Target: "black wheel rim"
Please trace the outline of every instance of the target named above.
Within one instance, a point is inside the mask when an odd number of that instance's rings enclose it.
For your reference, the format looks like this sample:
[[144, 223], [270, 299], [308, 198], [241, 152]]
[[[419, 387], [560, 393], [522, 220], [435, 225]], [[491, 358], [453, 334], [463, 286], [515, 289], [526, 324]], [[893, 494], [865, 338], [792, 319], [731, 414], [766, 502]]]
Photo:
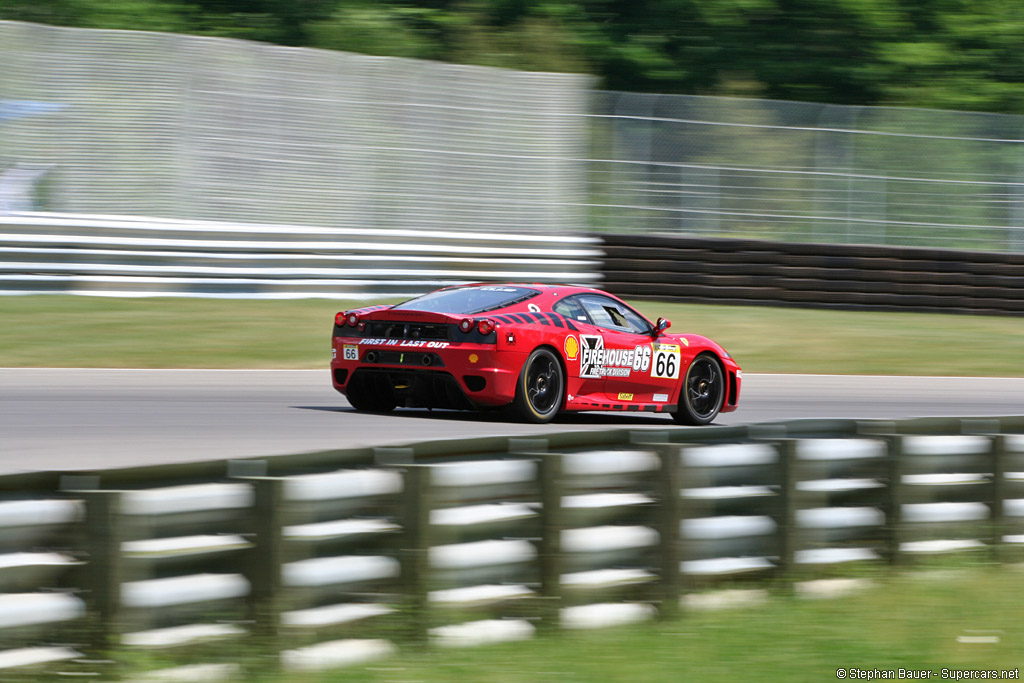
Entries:
[[553, 358], [546, 356], [540, 356], [530, 365], [526, 379], [526, 389], [527, 397], [531, 407], [539, 414], [546, 414], [557, 408], [557, 402], [559, 398], [561, 389], [561, 377], [557, 363]]
[[722, 377], [717, 365], [713, 360], [706, 358], [696, 358], [687, 376], [687, 397], [690, 408], [698, 418], [705, 419], [717, 414], [722, 396]]

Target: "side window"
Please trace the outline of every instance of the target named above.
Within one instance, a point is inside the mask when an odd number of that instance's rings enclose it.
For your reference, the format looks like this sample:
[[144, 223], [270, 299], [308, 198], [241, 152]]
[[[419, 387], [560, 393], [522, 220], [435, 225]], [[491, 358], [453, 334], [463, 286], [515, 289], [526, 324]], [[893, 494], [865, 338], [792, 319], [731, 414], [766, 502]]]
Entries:
[[649, 332], [650, 326], [643, 318], [627, 307], [612, 299], [597, 295], [579, 296], [579, 301], [595, 325], [609, 329], [631, 332], [638, 334], [645, 334]]
[[647, 321], [634, 311], [626, 307], [620, 306], [619, 308], [625, 317], [632, 331], [638, 334], [650, 334], [652, 327]]
[[569, 297], [557, 302], [553, 307], [554, 311], [572, 320], [590, 324], [594, 324], [579, 301], [577, 296]]

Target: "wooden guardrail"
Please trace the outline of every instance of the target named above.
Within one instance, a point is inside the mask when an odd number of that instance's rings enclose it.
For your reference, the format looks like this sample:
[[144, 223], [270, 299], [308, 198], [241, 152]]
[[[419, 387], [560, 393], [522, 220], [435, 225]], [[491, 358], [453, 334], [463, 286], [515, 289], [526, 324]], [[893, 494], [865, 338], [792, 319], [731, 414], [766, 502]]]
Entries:
[[738, 580], [772, 579], [777, 586], [858, 565], [914, 562], [921, 555], [967, 551], [1006, 560], [1024, 553], [1024, 417], [991, 419], [880, 421], [814, 420], [736, 427], [552, 434], [543, 439], [499, 438], [449, 441], [201, 465], [0, 479], [0, 673], [6, 680], [44, 675], [143, 676], [138, 670], [243, 679], [249, 669], [318, 669], [384, 657], [408, 643], [454, 646], [527, 638], [555, 628], [592, 628], [678, 614], [685, 595]]
[[606, 256], [602, 272], [605, 288], [622, 297], [690, 302], [977, 314], [1024, 315], [1024, 254], [862, 245], [788, 243], [738, 239], [628, 235], [603, 235]]

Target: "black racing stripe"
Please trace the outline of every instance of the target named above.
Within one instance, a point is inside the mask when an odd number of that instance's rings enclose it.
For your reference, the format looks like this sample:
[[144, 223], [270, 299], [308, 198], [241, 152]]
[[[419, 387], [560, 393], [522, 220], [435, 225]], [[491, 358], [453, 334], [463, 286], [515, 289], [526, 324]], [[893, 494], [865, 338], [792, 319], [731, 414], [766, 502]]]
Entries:
[[529, 322], [538, 325], [552, 325], [546, 321], [545, 322], [544, 316], [537, 312], [531, 310], [527, 313], [521, 313], [529, 318]]
[[642, 405], [642, 411], [647, 412], [659, 412], [659, 406], [650, 404]]
[[572, 320], [568, 318], [564, 318], [566, 324], [569, 329], [574, 331], [578, 331], [577, 327]]
[[545, 316], [553, 322], [557, 326], [561, 328], [565, 327], [559, 315], [552, 313], [545, 313]]
[[507, 314], [512, 318], [513, 318], [515, 322], [527, 324], [533, 322], [523, 314]]
[[505, 315], [499, 315], [494, 317], [501, 322], [506, 323], [506, 324], [516, 322], [511, 316]]
[[638, 404], [630, 404], [626, 406], [626, 410], [631, 411], [640, 411], [641, 406]]

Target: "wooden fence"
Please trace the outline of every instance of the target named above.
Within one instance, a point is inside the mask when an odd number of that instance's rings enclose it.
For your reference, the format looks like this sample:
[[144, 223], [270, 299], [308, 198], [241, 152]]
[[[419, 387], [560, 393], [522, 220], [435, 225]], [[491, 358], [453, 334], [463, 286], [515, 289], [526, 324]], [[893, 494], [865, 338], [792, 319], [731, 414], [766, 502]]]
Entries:
[[740, 239], [627, 235], [603, 235], [606, 258], [603, 267], [604, 288], [622, 297], [707, 303], [1004, 315], [1024, 315], [1024, 254], [861, 245], [783, 243]]
[[314, 670], [377, 659], [409, 645], [454, 646], [522, 639], [556, 628], [593, 628], [679, 614], [683, 596], [730, 582], [770, 580], [770, 586], [847, 571], [848, 566], [910, 562], [923, 555], [952, 552], [983, 553], [997, 560], [1019, 557], [1024, 547], [1024, 417], [991, 419], [883, 421], [812, 420], [742, 427], [554, 433], [543, 439], [498, 438], [424, 443], [406, 448], [357, 449], [276, 458], [58, 475], [47, 473], [0, 478], [0, 677], [11, 680], [73, 674], [145, 680], [145, 669], [162, 679], [245, 678], [248, 669]]

